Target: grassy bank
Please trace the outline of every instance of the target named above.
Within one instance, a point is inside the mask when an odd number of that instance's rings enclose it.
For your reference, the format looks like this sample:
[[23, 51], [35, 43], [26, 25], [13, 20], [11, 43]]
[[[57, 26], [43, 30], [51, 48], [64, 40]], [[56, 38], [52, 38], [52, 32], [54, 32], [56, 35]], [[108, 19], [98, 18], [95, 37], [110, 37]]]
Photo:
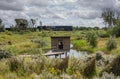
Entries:
[[[113, 67], [115, 63], [112, 64], [112, 61], [117, 57], [115, 56], [120, 54], [120, 38], [116, 38], [117, 42], [117, 48], [110, 51], [106, 49], [106, 43], [109, 38], [107, 37], [103, 37], [107, 34], [104, 33], [106, 32], [102, 30], [95, 31], [97, 30], [93, 31], [99, 36], [97, 46], [95, 47], [90, 46], [86, 39], [86, 35], [88, 31], [68, 31], [70, 32], [62, 31], [52, 31], [32, 32], [22, 32], [24, 33], [18, 32], [8, 32], [10, 31], [2, 32], [0, 34], [0, 49], [10, 52], [12, 55], [12, 57], [7, 59], [0, 59], [0, 79], [37, 79], [65, 79], [85, 79], [89, 78], [94, 79], [107, 79], [108, 77], [111, 78], [116, 78], [118, 77], [114, 74], [111, 74], [109, 73], [110, 69], [105, 70], [107, 69], [105, 68], [111, 68], [112, 65]], [[83, 58], [74, 58], [74, 57], [63, 59], [55, 59], [47, 58], [42, 55], [44, 52], [44, 50], [47, 50], [51, 48], [51, 41], [50, 37], [52, 36], [71, 36], [71, 44], [73, 44], [73, 49], [80, 51], [86, 51], [90, 53], [87, 57]], [[96, 54], [97, 51], [101, 51], [104, 53], [102, 54]], [[27, 55], [25, 54], [29, 54], [30, 57], [26, 57]], [[117, 72], [118, 68], [116, 67], [117, 68], [115, 73]], [[114, 60], [119, 60], [119, 58]], [[102, 32], [103, 34], [100, 33]], [[120, 62], [115, 62], [118, 63]]]
[[[70, 32], [62, 31], [50, 31], [34, 32], [22, 32], [24, 33], [16, 32], [11, 32], [7, 31], [2, 33], [0, 33], [0, 48], [4, 50], [10, 51], [10, 52], [15, 55], [22, 54], [26, 54], [24, 53], [31, 54], [38, 54], [43, 50], [41, 49], [47, 50], [45, 49], [50, 49], [51, 47], [51, 41], [50, 37], [53, 36], [71, 36], [71, 44], [75, 45], [74, 46], [73, 48], [79, 51], [87, 51], [91, 53], [93, 53], [97, 51], [102, 51], [106, 53], [116, 53], [118, 52], [119, 54], [120, 46], [120, 38], [117, 38], [117, 42], [118, 44], [117, 49], [111, 50], [113, 51], [108, 51], [106, 48], [106, 43], [108, 39], [108, 37], [104, 38], [102, 37], [106, 35], [105, 32], [106, 31], [100, 30], [96, 31], [96, 29], [94, 32], [99, 35], [98, 42], [97, 46], [93, 48], [94, 47], [92, 47], [87, 43], [86, 36], [89, 31], [68, 31]], [[102, 31], [102, 35], [101, 33]]]

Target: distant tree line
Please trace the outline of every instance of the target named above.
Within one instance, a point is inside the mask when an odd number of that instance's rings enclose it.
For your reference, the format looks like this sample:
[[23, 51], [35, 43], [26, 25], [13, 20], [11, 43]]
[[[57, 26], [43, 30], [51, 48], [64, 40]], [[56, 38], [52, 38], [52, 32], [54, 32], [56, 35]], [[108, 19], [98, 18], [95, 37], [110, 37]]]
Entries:
[[72, 31], [73, 30], [73, 26], [39, 26], [37, 28], [42, 30], [46, 30], [59, 31]]
[[94, 27], [90, 27], [80, 26], [76, 26], [72, 28], [75, 30], [98, 30], [103, 29], [105, 28]]
[[[2, 23], [2, 19], [0, 19], [0, 32], [4, 32], [5, 30], [12, 31], [18, 31], [18, 32], [22, 30], [22, 31], [25, 30], [36, 31], [37, 30], [36, 21], [35, 19], [30, 19], [29, 21], [25, 19], [15, 19], [15, 21], [16, 25], [12, 25], [9, 27], [4, 27], [6, 26]], [[39, 24], [40, 22], [40, 26], [42, 26], [42, 22], [40, 20]], [[39, 28], [39, 30], [40, 30], [40, 29]]]
[[42, 22], [40, 20], [39, 23], [38, 27], [36, 24], [37, 23], [35, 19], [30, 19], [29, 21], [25, 19], [15, 19], [15, 21], [16, 25], [11, 25], [10, 27], [6, 27], [5, 29], [5, 27], [2, 23], [2, 19], [0, 19], [0, 31], [2, 32], [6, 30], [11, 31], [15, 31], [19, 32], [20, 31], [27, 31], [25, 30], [30, 31], [34, 31], [39, 30], [39, 31], [43, 30], [47, 30], [60, 31], [72, 31], [73, 29], [73, 27], [71, 26], [42, 26]]

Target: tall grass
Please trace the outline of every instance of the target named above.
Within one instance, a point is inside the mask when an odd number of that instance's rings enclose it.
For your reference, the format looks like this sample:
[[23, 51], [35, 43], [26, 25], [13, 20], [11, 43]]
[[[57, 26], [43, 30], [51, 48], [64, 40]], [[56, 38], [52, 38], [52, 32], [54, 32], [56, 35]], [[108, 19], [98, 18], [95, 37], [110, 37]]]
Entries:
[[86, 51], [90, 53], [94, 53], [96, 49], [97, 48], [94, 48], [88, 45], [86, 40], [77, 40], [73, 42], [73, 46], [75, 46], [73, 48], [79, 51]]
[[[90, 78], [95, 79], [93, 78], [98, 79], [103, 79], [101, 78], [107, 79], [106, 74], [105, 76], [103, 72], [103, 75], [101, 77], [98, 75], [96, 75], [100, 73], [96, 73], [97, 66], [95, 60], [94, 56], [93, 58], [92, 56], [91, 59], [88, 57], [84, 58], [86, 59], [77, 58], [71, 57], [73, 58], [65, 59], [61, 59], [47, 58], [43, 56], [39, 56], [41, 57], [35, 57], [37, 58], [31, 57], [24, 57], [26, 58], [16, 57], [18, 58], [14, 57], [9, 59], [4, 59], [0, 61], [0, 77], [2, 74], [2, 78], [5, 79], [9, 79], [7, 78], [12, 79], [16, 78], [23, 79], [33, 79], [35, 78], [40, 79], [44, 78], [59, 79], [67, 78], [72, 79], [83, 79]], [[115, 75], [114, 73], [114, 76], [113, 75], [109, 75], [109, 77], [118, 77], [116, 76]], [[117, 65], [113, 63], [113, 64], [117, 66]], [[118, 60], [114, 61], [117, 62], [117, 61]]]
[[106, 48], [110, 51], [113, 49], [117, 48], [117, 42], [115, 38], [116, 37], [112, 37], [112, 35], [107, 42], [106, 44]]

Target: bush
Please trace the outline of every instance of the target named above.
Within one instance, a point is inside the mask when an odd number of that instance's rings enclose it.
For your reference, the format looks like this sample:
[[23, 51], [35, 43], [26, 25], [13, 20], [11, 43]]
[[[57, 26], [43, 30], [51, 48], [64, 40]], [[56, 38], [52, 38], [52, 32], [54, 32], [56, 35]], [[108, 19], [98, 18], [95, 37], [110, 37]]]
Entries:
[[42, 39], [33, 39], [35, 40], [31, 40], [31, 42], [36, 43], [38, 43], [40, 47], [43, 47], [48, 45], [47, 42]]
[[76, 48], [78, 50], [83, 48], [87, 46], [87, 42], [84, 40], [76, 40], [74, 43], [74, 48]]
[[97, 35], [93, 32], [89, 32], [88, 34], [87, 32], [86, 39], [87, 37], [87, 41], [92, 47], [96, 47], [98, 42], [97, 37]]
[[112, 31], [112, 35], [116, 35], [114, 36], [119, 37], [120, 35], [120, 20], [119, 20], [116, 25], [117, 26], [113, 27]]
[[[48, 61], [46, 61], [47, 59], [44, 57], [41, 56], [37, 58], [37, 57], [34, 59], [27, 60], [25, 61], [25, 65], [24, 64], [26, 71], [31, 74], [31, 73], [36, 73], [36, 74], [39, 74], [42, 73], [44, 69], [45, 70], [45, 68], [48, 68], [47, 64], [48, 65]], [[47, 70], [47, 69], [46, 70]]]
[[27, 34], [32, 32], [29, 30], [20, 30], [19, 32], [18, 30], [19, 34], [23, 35], [21, 34]]
[[9, 64], [10, 71], [13, 71], [11, 72], [16, 71], [17, 72], [19, 68], [23, 68], [24, 64], [23, 66], [23, 61], [21, 61], [16, 58], [11, 58], [10, 60], [9, 58], [8, 66]]
[[3, 50], [0, 50], [0, 59], [6, 58], [10, 58], [12, 56], [11, 53], [8, 52]]
[[87, 77], [92, 77], [94, 74], [96, 69], [95, 62], [95, 58], [93, 58], [89, 61], [88, 61], [83, 69], [82, 74]]
[[109, 37], [109, 32], [107, 32], [103, 30], [102, 32], [101, 30], [98, 34], [99, 37], [104, 38]]
[[96, 59], [97, 61], [103, 58], [101, 53], [97, 52], [99, 53], [96, 53]]
[[69, 57], [66, 58], [65, 58], [60, 62], [56, 62], [55, 66], [54, 67], [54, 68], [59, 70], [64, 71], [68, 68], [68, 63]]
[[24, 60], [20, 58], [19, 59], [14, 57], [14, 58], [9, 59], [8, 63], [9, 69], [11, 72], [15, 72], [18, 76], [25, 76], [27, 72], [26, 71], [25, 67], [24, 66]]
[[73, 56], [72, 59], [71, 57], [68, 64], [68, 68], [66, 70], [68, 74], [73, 75], [75, 72], [80, 71], [82, 70], [83, 60], [74, 58]]
[[111, 51], [113, 49], [117, 48], [117, 43], [115, 39], [115, 37], [110, 37], [106, 44], [106, 46], [107, 50]]
[[8, 35], [13, 35], [13, 33], [9, 31], [5, 31], [5, 34]]
[[104, 71], [110, 73], [112, 73], [117, 76], [120, 76], [120, 55], [119, 55], [111, 62], [112, 63], [108, 65], [102, 72]]

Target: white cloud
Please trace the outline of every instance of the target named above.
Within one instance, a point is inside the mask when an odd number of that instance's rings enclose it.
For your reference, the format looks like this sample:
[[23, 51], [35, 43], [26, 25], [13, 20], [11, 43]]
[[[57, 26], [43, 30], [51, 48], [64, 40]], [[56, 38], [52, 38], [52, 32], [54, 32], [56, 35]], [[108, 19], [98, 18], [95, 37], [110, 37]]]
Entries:
[[17, 11], [21, 11], [25, 9], [24, 2], [25, 1], [15, 0], [0, 0], [0, 9], [3, 10], [10, 10]]
[[103, 22], [101, 18], [100, 19], [101, 15], [102, 9], [107, 7], [111, 8], [115, 8], [115, 9], [119, 10], [120, 6], [120, 1], [116, 0], [23, 0], [0, 0], [0, 19], [1, 17], [6, 25], [10, 25], [14, 23], [14, 19], [17, 18], [24, 18], [28, 19], [33, 18], [38, 19], [42, 21], [44, 25], [70, 25], [91, 26], [103, 26]]

